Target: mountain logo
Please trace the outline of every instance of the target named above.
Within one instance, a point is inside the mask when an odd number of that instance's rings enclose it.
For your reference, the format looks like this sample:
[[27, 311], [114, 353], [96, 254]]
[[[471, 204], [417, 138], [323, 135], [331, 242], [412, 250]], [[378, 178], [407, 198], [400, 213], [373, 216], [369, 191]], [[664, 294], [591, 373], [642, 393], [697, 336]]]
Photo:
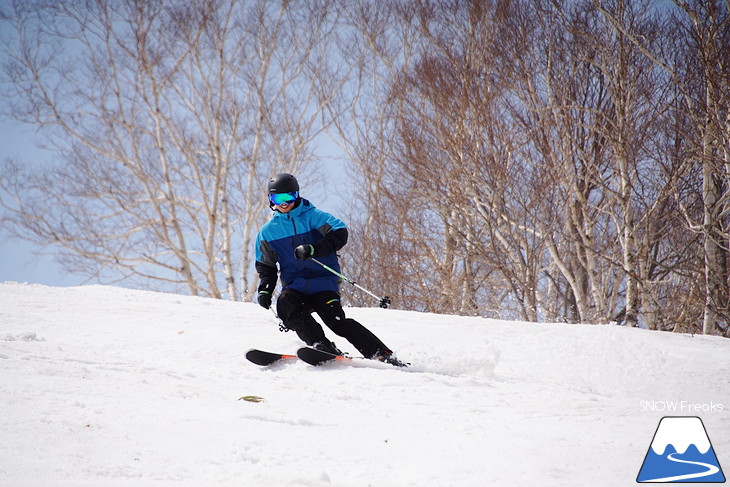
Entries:
[[660, 421], [636, 480], [640, 483], [699, 482], [706, 483], [724, 483], [726, 480], [703, 423], [699, 417], [663, 417]]

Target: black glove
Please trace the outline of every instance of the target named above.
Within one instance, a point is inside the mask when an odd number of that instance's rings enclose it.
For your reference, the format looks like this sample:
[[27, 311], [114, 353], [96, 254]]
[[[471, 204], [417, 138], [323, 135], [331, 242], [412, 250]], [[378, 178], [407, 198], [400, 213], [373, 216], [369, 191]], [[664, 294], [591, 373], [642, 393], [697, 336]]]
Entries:
[[264, 308], [269, 309], [271, 305], [272, 301], [272, 294], [269, 292], [265, 291], [261, 291], [258, 295], [258, 304]]
[[308, 244], [306, 245], [300, 245], [295, 248], [294, 252], [296, 260], [304, 260], [310, 258], [314, 256], [314, 247]]

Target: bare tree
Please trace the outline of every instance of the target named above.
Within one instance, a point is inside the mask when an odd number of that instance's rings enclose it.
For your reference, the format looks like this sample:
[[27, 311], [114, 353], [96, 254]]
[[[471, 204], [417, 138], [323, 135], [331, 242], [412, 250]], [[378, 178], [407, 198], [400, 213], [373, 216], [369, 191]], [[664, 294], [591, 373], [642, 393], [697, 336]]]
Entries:
[[[386, 167], [391, 153], [390, 142], [394, 137], [394, 112], [398, 111], [398, 103], [391, 95], [391, 82], [409, 62], [413, 47], [411, 37], [402, 24], [405, 14], [402, 10], [402, 1], [335, 1], [338, 14], [337, 41], [333, 55], [339, 62], [340, 70], [334, 77], [325, 71], [320, 73], [327, 78], [321, 85], [327, 91], [320, 96], [332, 98], [328, 105], [333, 123], [330, 134], [344, 154], [354, 193], [347, 196], [354, 204], [348, 219], [351, 235], [347, 253], [342, 255], [345, 271], [369, 287], [380, 286], [393, 297], [397, 306], [424, 309], [415, 303], [413, 293], [425, 294], [426, 287], [417, 277], [402, 273], [413, 263], [414, 247], [404, 239], [410, 225], [408, 206], [400, 203], [409, 197], [402, 190], [411, 191], [410, 186], [401, 186], [402, 180], [394, 187], [389, 187], [386, 177], [390, 168]], [[352, 303], [362, 305], [371, 304], [371, 300], [346, 286], [343, 290]]]
[[13, 234], [41, 245], [53, 245], [67, 270], [102, 279], [133, 279], [184, 286], [190, 294], [237, 299], [252, 289], [252, 238], [267, 213], [262, 187], [270, 173], [283, 170], [296, 171], [312, 160], [314, 139], [322, 132], [324, 106], [314, 95], [314, 70], [327, 59], [317, 49], [326, 34], [326, 11], [318, 3], [223, 0], [142, 2], [134, 1], [102, 1], [82, 4], [63, 0], [50, 2], [13, 1], [3, 7], [3, 23], [18, 35], [5, 45], [5, 78], [10, 117], [37, 126], [49, 149], [59, 156], [45, 165], [6, 161], [2, 178], [4, 224]]
[[689, 182], [692, 175], [698, 175], [700, 187], [677, 184], [674, 194], [679, 209], [686, 219], [686, 228], [703, 236], [703, 268], [704, 288], [703, 333], [710, 334], [723, 330], [727, 333], [729, 293], [728, 276], [728, 233], [726, 219], [728, 200], [728, 112], [730, 93], [729, 79], [730, 55], [727, 46], [730, 41], [730, 4], [726, 1], [694, 2], [676, 0], [677, 12], [671, 12], [667, 30], [673, 33], [667, 40], [665, 53], [660, 54], [646, 47], [646, 39], [624, 29], [619, 20], [600, 7], [617, 29], [649, 59], [662, 68], [670, 77], [679, 95], [678, 102], [667, 105], [677, 121], [685, 120], [689, 123], [676, 124], [677, 142], [669, 146], [668, 153], [681, 154], [680, 181]]
[[[653, 2], [547, 1], [531, 2], [434, 2], [417, 0], [375, 5], [361, 1], [350, 24], [362, 48], [356, 58], [369, 83], [355, 83], [360, 110], [351, 110], [353, 123], [339, 134], [349, 141], [350, 155], [362, 173], [366, 218], [357, 268], [368, 279], [383, 280], [396, 290], [405, 308], [580, 322], [617, 322], [654, 329], [692, 330], [699, 316], [696, 301], [707, 296], [706, 305], [723, 314], [726, 307], [726, 170], [726, 108], [723, 72], [727, 50], [720, 49], [728, 25], [721, 3], [681, 3], [691, 21], [666, 27], [671, 15]], [[698, 274], [698, 235], [706, 235], [702, 252], [714, 264]], [[389, 255], [389, 263], [373, 262], [372, 255]], [[706, 275], [709, 287], [703, 292], [697, 278]], [[691, 58], [702, 79], [689, 75]], [[671, 64], [665, 51], [684, 55]], [[691, 161], [713, 160], [713, 165], [692, 165]]]
[[690, 228], [701, 228], [704, 241], [704, 259], [705, 301], [703, 323], [703, 334], [713, 334], [720, 330], [730, 331], [730, 294], [728, 258], [729, 253], [730, 229], [728, 218], [730, 207], [730, 55], [728, 48], [730, 41], [730, 3], [726, 0], [703, 2], [675, 1], [686, 16], [678, 22], [678, 27], [685, 33], [683, 51], [684, 57], [675, 72], [687, 78], [674, 77], [681, 84], [686, 103], [683, 107], [688, 111], [696, 129], [692, 138], [694, 148], [692, 160], [698, 162], [702, 169], [702, 211], [701, 223], [690, 216], [691, 212], [686, 212]]
[[[496, 198], [504, 184], [520, 185], [499, 171], [508, 147], [493, 104], [499, 93], [489, 77], [489, 51], [495, 47], [489, 29], [494, 5], [483, 2], [458, 2], [447, 7], [431, 2], [393, 2], [373, 8], [365, 2], [353, 24], [366, 54], [362, 58], [380, 61], [368, 82], [379, 89], [379, 97], [370, 102], [377, 108], [372, 126], [359, 125], [358, 143], [352, 143], [354, 158], [365, 174], [366, 227], [364, 255], [389, 255], [397, 264], [377, 266], [377, 275], [399, 290], [401, 305], [414, 309], [475, 314], [510, 315], [513, 311], [526, 318], [535, 318], [534, 294], [530, 276], [536, 261], [521, 264], [516, 274], [510, 266], [493, 267], [495, 262], [502, 263], [506, 240], [499, 237], [507, 229], [512, 238], [517, 232], [497, 216], [494, 227], [485, 227], [477, 207], [491, 195]], [[521, 285], [514, 279], [494, 279], [505, 273], [523, 280]], [[509, 290], [497, 283], [516, 283]], [[520, 253], [520, 242], [508, 252]], [[501, 186], [484, 190], [497, 180]], [[359, 261], [373, 267], [372, 260], [363, 259]], [[520, 174], [516, 166], [508, 176]]]

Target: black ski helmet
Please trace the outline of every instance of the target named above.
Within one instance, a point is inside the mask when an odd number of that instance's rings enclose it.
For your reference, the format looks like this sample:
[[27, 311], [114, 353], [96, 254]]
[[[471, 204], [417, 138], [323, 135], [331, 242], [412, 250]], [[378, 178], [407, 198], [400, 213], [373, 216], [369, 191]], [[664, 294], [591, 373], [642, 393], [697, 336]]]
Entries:
[[269, 180], [268, 187], [268, 194], [275, 194], [296, 192], [299, 191], [299, 185], [296, 179], [293, 175], [286, 173], [278, 173]]

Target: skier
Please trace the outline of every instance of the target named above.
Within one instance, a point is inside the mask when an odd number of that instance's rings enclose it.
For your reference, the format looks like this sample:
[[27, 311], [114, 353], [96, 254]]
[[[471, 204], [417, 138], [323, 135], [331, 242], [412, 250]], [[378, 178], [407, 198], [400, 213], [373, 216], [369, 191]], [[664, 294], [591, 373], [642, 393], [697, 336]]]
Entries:
[[320, 324], [310, 314], [315, 311], [332, 331], [348, 340], [364, 357], [378, 360], [399, 366], [404, 365], [382, 341], [357, 321], [346, 317], [341, 305], [339, 291], [339, 278], [308, 258], [316, 257], [323, 264], [339, 272], [340, 268], [336, 253], [347, 243], [348, 232], [344, 222], [319, 209], [299, 195], [299, 185], [293, 174], [281, 173], [271, 178], [268, 184], [269, 203], [274, 215], [259, 231], [256, 241], [256, 261], [255, 266], [260, 278], [258, 290], [258, 304], [267, 309], [272, 305], [272, 295], [277, 282], [277, 262], [282, 280], [282, 290], [277, 300], [276, 309], [285, 327], [295, 332], [310, 347], [337, 355], [343, 354], [326, 336]]

